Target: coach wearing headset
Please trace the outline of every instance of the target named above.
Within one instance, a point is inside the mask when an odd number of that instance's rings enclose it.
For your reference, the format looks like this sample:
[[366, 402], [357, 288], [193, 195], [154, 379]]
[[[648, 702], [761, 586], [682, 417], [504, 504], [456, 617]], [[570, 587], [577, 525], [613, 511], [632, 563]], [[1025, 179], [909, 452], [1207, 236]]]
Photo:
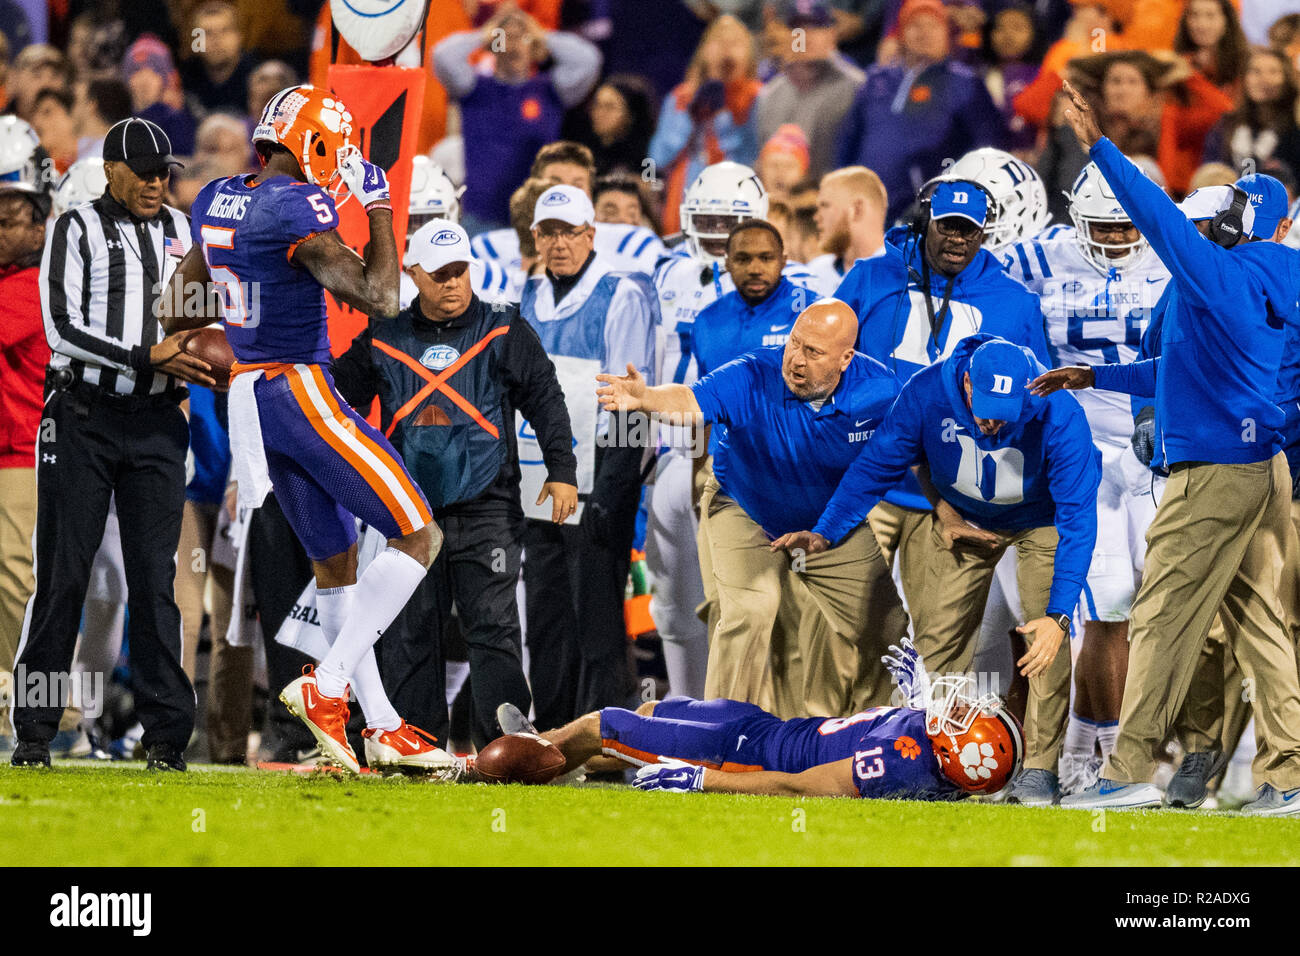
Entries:
[[[1095, 787], [1065, 799], [1067, 805], [1090, 808], [1155, 806], [1163, 797], [1152, 781], [1156, 750], [1180, 710], [1214, 614], [1221, 614], [1230, 647], [1255, 692], [1258, 750], [1253, 769], [1260, 791], [1243, 812], [1268, 816], [1300, 814], [1300, 678], [1281, 589], [1286, 586], [1284, 549], [1290, 533], [1290, 475], [1283, 447], [1284, 413], [1275, 402], [1280, 362], [1300, 280], [1300, 253], [1272, 242], [1251, 242], [1255, 211], [1245, 189], [1225, 190], [1209, 218], [1193, 223], [1102, 134], [1087, 103], [1067, 84], [1072, 105], [1064, 115], [1126, 210], [1171, 273], [1171, 281], [1157, 308], [1163, 319], [1159, 356], [1095, 378], [1099, 386], [1155, 396], [1155, 424], [1170, 477], [1147, 535], [1146, 569], [1131, 614], [1129, 666], [1116, 745]], [[1093, 384], [1080, 370], [1066, 368], [1042, 375], [1035, 384], [1038, 393]]]
[[[996, 257], [982, 247], [990, 200], [982, 186], [967, 180], [938, 180], [925, 185], [919, 195], [920, 214], [912, 224], [888, 231], [884, 255], [857, 261], [838, 288], [835, 297], [849, 304], [859, 316], [858, 350], [887, 366], [904, 385], [916, 372], [948, 357], [960, 340], [983, 331], [1029, 349], [1040, 362], [1050, 366], [1039, 299], [1004, 272]], [[908, 542], [923, 531], [932, 507], [914, 477], [910, 474], [870, 512], [868, 519], [888, 565], [898, 554], [904, 598], [913, 609], [923, 600], [925, 576], [924, 548], [909, 556]], [[947, 544], [987, 549], [993, 545], [992, 536], [962, 521], [944, 526]]]

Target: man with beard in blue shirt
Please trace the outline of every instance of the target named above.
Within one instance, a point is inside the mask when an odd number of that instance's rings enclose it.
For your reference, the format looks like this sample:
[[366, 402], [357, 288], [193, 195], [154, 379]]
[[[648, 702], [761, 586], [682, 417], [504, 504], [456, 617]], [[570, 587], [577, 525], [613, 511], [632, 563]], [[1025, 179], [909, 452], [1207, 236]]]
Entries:
[[[710, 647], [710, 671], [716, 657], [742, 664], [731, 671], [731, 687], [706, 682], [709, 696], [759, 703], [753, 699], [769, 682], [771, 635], [791, 577], [807, 588], [843, 644], [845, 658], [856, 656], [861, 672], [839, 682], [833, 713], [840, 716], [888, 700], [890, 683], [878, 661], [880, 653], [906, 630], [906, 616], [870, 529], [858, 527], [832, 555], [795, 554], [792, 561], [770, 547], [772, 539], [813, 523], [898, 393], [896, 379], [881, 365], [855, 352], [856, 316], [842, 301], [824, 300], [808, 307], [797, 319], [785, 346], [764, 348], [743, 355], [690, 386], [675, 384], [649, 387], [633, 366], [625, 376], [598, 375], [598, 395], [606, 411], [656, 413], [689, 423], [711, 422], [718, 431], [715, 472], [706, 491], [708, 515], [704, 526], [722, 613]], [[818, 673], [804, 676], [826, 684], [837, 676]]]

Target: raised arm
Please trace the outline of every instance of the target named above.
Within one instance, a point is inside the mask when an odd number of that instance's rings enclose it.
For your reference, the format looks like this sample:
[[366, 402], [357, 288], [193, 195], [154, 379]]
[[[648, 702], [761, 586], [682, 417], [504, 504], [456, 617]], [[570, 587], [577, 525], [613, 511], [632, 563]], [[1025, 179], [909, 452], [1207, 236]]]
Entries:
[[599, 49], [587, 40], [575, 34], [559, 32], [545, 33], [545, 41], [554, 62], [551, 72], [551, 79], [557, 94], [566, 108], [571, 108], [582, 102], [590, 92], [600, 74], [602, 59]]
[[398, 259], [390, 209], [377, 208], [368, 210], [370, 229], [369, 259], [365, 260], [343, 243], [336, 230], [332, 229], [309, 237], [294, 247], [290, 257], [293, 264], [305, 269], [326, 289], [339, 299], [361, 312], [376, 318], [393, 316], [399, 311], [399, 284]]
[[459, 100], [469, 95], [477, 81], [477, 76], [469, 60], [470, 55], [482, 45], [482, 34], [475, 31], [465, 31], [447, 36], [436, 45], [433, 52], [433, 66], [435, 74], [452, 100]]
[[[1079, 92], [1067, 82], [1064, 88], [1072, 103], [1064, 113], [1080, 143], [1098, 166], [1125, 211], [1171, 273], [1180, 291], [1202, 304], [1210, 304], [1217, 301], [1223, 289], [1242, 286], [1243, 270], [1228, 250], [1205, 238], [1159, 186], [1141, 172], [1110, 140], [1103, 137], [1090, 108]], [[1232, 321], [1224, 316], [1224, 325]]]

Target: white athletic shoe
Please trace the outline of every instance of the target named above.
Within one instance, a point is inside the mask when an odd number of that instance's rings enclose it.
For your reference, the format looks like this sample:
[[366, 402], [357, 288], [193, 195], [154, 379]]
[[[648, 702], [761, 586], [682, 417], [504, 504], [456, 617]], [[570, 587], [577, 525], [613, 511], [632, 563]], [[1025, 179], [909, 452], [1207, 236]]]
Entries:
[[1124, 784], [1101, 777], [1094, 786], [1084, 791], [1063, 798], [1060, 803], [1061, 807], [1081, 809], [1133, 809], [1163, 806], [1163, 793], [1160, 788], [1150, 783]]
[[1240, 807], [1243, 814], [1259, 816], [1279, 816], [1300, 815], [1300, 788], [1281, 792], [1268, 783], [1258, 787], [1256, 799]]
[[403, 720], [400, 727], [390, 732], [368, 727], [363, 733], [367, 766], [376, 771], [384, 769], [413, 770], [432, 775], [444, 780], [456, 780], [464, 770], [465, 762], [436, 746], [436, 738]]

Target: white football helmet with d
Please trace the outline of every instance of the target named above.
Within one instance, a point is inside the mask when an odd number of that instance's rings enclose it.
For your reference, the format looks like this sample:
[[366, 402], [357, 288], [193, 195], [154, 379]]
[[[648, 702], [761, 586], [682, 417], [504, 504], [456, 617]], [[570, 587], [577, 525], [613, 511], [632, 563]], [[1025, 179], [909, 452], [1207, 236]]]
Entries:
[[1096, 164], [1090, 162], [1082, 170], [1071, 188], [1069, 212], [1075, 228], [1075, 237], [1084, 255], [1095, 268], [1107, 275], [1112, 267], [1120, 269], [1139, 258], [1148, 245], [1146, 240], [1139, 234], [1136, 241], [1124, 243], [1102, 243], [1092, 238], [1093, 224], [1120, 224], [1131, 225], [1131, 217], [1124, 210]]
[[766, 219], [769, 204], [768, 195], [757, 175], [750, 167], [731, 161], [724, 161], [705, 168], [687, 190], [680, 208], [680, 219], [688, 249], [693, 257], [704, 262], [722, 262], [725, 257], [725, 243], [730, 230], [746, 219]]
[[969, 151], [938, 178], [972, 180], [985, 187], [994, 201], [989, 210], [983, 245], [994, 253], [1014, 243], [1032, 238], [1045, 229], [1051, 220], [1046, 191], [1041, 178], [1033, 167], [1007, 152], [989, 147]]

